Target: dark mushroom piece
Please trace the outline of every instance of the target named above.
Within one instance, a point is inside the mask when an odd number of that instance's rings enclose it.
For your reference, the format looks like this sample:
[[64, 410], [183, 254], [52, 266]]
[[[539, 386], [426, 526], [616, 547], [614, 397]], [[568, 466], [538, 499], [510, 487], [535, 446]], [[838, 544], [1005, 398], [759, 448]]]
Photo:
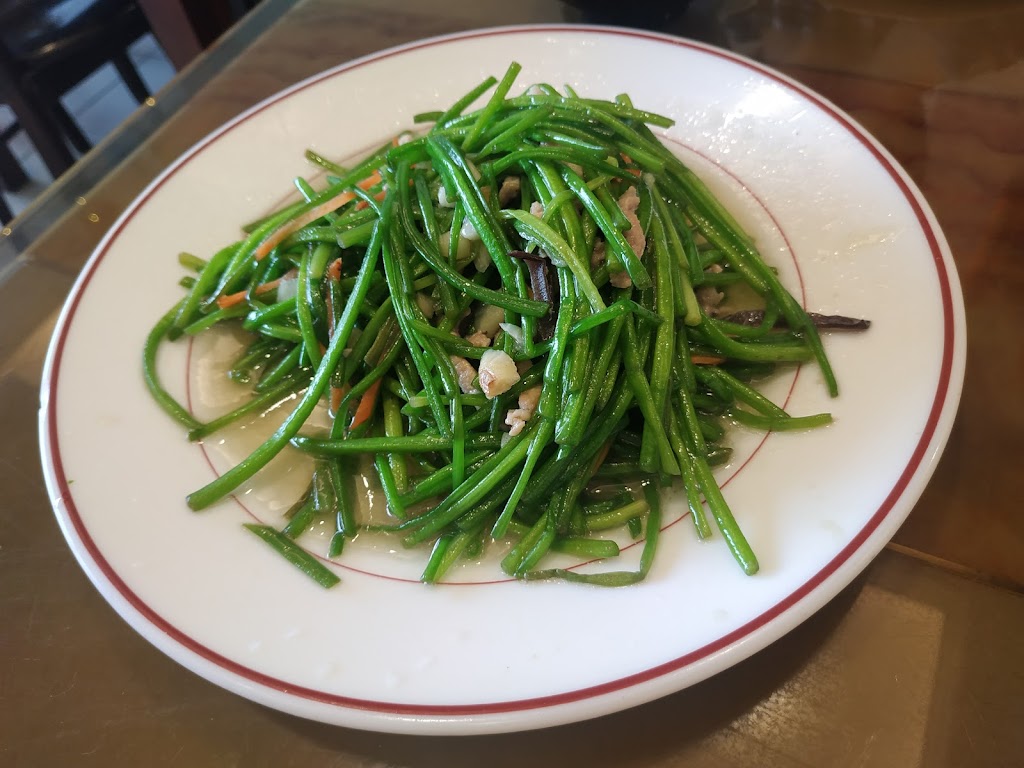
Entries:
[[[839, 315], [830, 315], [808, 312], [809, 317], [817, 328], [825, 330], [847, 330], [856, 331], [867, 330], [871, 324], [870, 320], [855, 318]], [[765, 310], [745, 310], [736, 312], [721, 318], [725, 321], [740, 325], [751, 326], [758, 326], [763, 322], [765, 315]], [[782, 328], [788, 327], [784, 318], [780, 316], [774, 327]]]
[[551, 308], [549, 313], [537, 321], [537, 330], [541, 341], [546, 341], [552, 337], [557, 316], [559, 295], [553, 288], [548, 268], [548, 259], [545, 255], [516, 250], [510, 252], [509, 256], [523, 261], [527, 268], [530, 280], [532, 298], [548, 303]]

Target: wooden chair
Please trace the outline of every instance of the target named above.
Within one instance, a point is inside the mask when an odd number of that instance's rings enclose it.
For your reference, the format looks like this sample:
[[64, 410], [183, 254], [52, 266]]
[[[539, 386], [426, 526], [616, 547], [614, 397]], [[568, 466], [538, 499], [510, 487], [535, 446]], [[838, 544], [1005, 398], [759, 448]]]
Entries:
[[129, 0], [0, 0], [0, 102], [8, 104], [17, 116], [18, 126], [4, 132], [4, 141], [19, 128], [25, 131], [55, 179], [75, 161], [67, 142], [83, 153], [92, 146], [60, 102], [60, 96], [108, 61], [114, 64], [129, 90], [141, 104], [150, 94], [127, 54], [128, 46], [150, 30], [145, 17], [136, 2]]
[[[0, 228], [12, 219], [13, 215], [11, 210], [8, 206], [2, 195], [4, 184], [0, 182]], [[1, 155], [6, 148], [0, 148], [0, 153]]]
[[259, 0], [138, 0], [161, 46], [176, 69], [182, 69], [246, 14], [250, 10], [257, 5]]

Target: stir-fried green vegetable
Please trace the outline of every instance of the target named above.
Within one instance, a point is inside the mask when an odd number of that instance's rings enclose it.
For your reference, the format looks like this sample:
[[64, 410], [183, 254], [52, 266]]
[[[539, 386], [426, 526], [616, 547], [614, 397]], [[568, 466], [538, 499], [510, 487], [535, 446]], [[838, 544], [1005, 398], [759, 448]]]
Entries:
[[[671, 126], [667, 118], [636, 109], [625, 95], [613, 101], [589, 100], [542, 85], [509, 97], [519, 66], [513, 63], [500, 83], [491, 77], [446, 111], [418, 116], [430, 129], [402, 136], [347, 170], [311, 152], [306, 157], [329, 172], [324, 189], [296, 180], [303, 199], [245, 228], [245, 237], [204, 260], [184, 256], [181, 263], [198, 274], [182, 282], [188, 293], [149, 333], [144, 356], [146, 382], [158, 403], [197, 440], [289, 396], [297, 402], [280, 427], [242, 462], [188, 497], [190, 508], [202, 510], [236, 490], [289, 445], [316, 457], [312, 481], [281, 532], [262, 526], [249, 527], [322, 584], [333, 583], [322, 564], [288, 543], [319, 517], [337, 523], [327, 556], [336, 558], [360, 529], [349, 484], [361, 456], [372, 461], [393, 522], [382, 526], [412, 545], [430, 546], [422, 579], [433, 582], [494, 539], [509, 543], [500, 567], [512, 577], [559, 578], [610, 586], [637, 582], [650, 570], [661, 522], [659, 489], [675, 484], [685, 492], [698, 537], [713, 534], [701, 498], [743, 571], [756, 574], [758, 563], [713, 477], [712, 466], [728, 459], [723, 420], [774, 431], [828, 424], [828, 414], [792, 417], [748, 384], [781, 365], [816, 360], [833, 397], [838, 389], [814, 324], [707, 187], [655, 137], [649, 126]], [[203, 425], [162, 388], [154, 367], [159, 343], [229, 323], [243, 326], [252, 338], [228, 375], [253, 389], [252, 402]], [[602, 534], [617, 528], [645, 541], [639, 570], [592, 573], [544, 566], [550, 552], [591, 560], [616, 557], [620, 547]], [[720, 317], [716, 302], [737, 283], [761, 297], [755, 322]], [[321, 402], [329, 407], [332, 427], [318, 432], [306, 423]], [[497, 83], [482, 109], [464, 111]]]

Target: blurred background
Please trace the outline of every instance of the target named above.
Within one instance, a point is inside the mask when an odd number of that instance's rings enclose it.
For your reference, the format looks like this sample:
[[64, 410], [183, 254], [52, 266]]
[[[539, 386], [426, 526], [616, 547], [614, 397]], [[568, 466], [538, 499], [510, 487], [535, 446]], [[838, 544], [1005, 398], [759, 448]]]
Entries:
[[[109, 171], [110, 155], [123, 158], [184, 103], [159, 92], [175, 75], [205, 79], [191, 63], [218, 48], [228, 62], [231, 31], [246, 16], [251, 39], [302, 0], [0, 0], [0, 225], [22, 211], [77, 160], [127, 122], [143, 123], [147, 111], [152, 112], [149, 129], [139, 124], [136, 139], [123, 135], [116, 150], [72, 186], [83, 191]], [[829, 91], [819, 79], [841, 62], [857, 61], [857, 75], [990, 96], [1017, 95], [1024, 84], [1024, 65], [1004, 30], [993, 27], [1024, 8], [1020, 0], [645, 0], [519, 0], [508, 6], [503, 23], [544, 19], [650, 28], [718, 45], [772, 65], [812, 86]], [[414, 22], [424, 37], [438, 33], [432, 18], [460, 19], [464, 28], [494, 25], [491, 11], [464, 0], [432, 0], [419, 6], [413, 18], [405, 4], [391, 0], [336, 0], [343, 17], [372, 9], [382, 28], [368, 31], [367, 39], [388, 39], [390, 26]], [[183, 93], [202, 85], [192, 81]], [[973, 40], [993, 41], [979, 48]]]
[[141, 107], [153, 104], [153, 95], [256, 5], [256, 0], [0, 0], [0, 224], [18, 214], [55, 179]]

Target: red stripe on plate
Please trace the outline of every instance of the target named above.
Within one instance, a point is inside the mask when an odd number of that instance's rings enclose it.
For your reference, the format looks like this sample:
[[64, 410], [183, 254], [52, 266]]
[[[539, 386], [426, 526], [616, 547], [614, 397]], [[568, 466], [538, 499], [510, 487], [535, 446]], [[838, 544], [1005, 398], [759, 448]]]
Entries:
[[[556, 25], [487, 30], [423, 41], [361, 59], [317, 75], [265, 101], [222, 127], [187, 152], [146, 190], [106, 236], [86, 266], [67, 307], [53, 347], [51, 373], [47, 386], [46, 426], [55, 478], [68, 519], [86, 552], [112, 586], [144, 619], [186, 650], [251, 683], [300, 698], [344, 708], [388, 714], [438, 717], [483, 715], [524, 711], [567, 704], [616, 692], [665, 676], [714, 655], [771, 623], [817, 589], [863, 547], [901, 498], [928, 452], [947, 398], [952, 373], [955, 336], [951, 283], [935, 230], [913, 191], [888, 156], [844, 114], [813, 91], [769, 69], [734, 54], [694, 42], [639, 31]], [[231, 130], [285, 98], [329, 78], [400, 54], [468, 39], [529, 34], [540, 32], [627, 37], [696, 50], [743, 66], [790, 89], [832, 117], [872, 154], [900, 189], [919, 222], [933, 256], [943, 307], [943, 348], [940, 375], [925, 428], [910, 460], [880, 507], [856, 536], [820, 571], [784, 599], [748, 623], [697, 650], [642, 672], [588, 687], [541, 697], [463, 705], [408, 704], [346, 697], [291, 684], [253, 670], [215, 652], [170, 624], [132, 591], [102, 555], [80, 517], [64, 472], [57, 427], [57, 389], [66, 338], [82, 297], [112, 243], [140, 208], [176, 173]]]

